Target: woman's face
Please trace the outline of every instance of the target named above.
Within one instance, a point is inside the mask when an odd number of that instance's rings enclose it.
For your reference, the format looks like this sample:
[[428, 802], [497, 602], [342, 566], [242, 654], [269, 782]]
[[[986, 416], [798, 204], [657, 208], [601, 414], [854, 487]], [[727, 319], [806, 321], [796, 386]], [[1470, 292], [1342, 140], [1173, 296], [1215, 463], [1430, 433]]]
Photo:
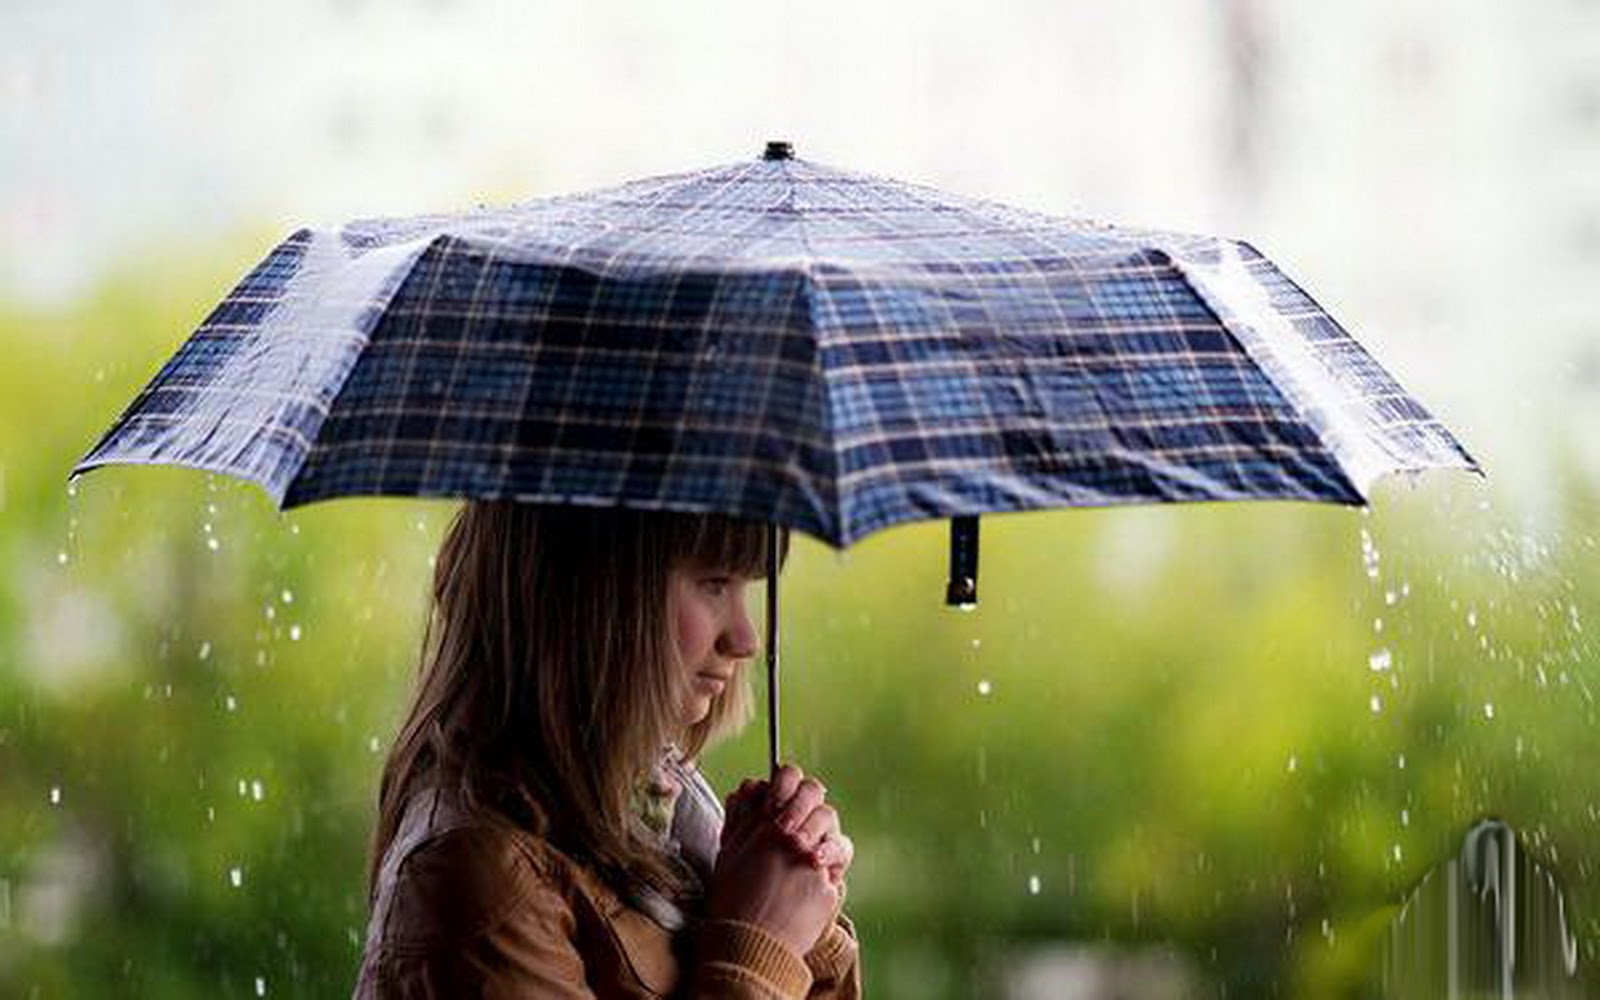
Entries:
[[707, 718], [714, 700], [734, 681], [758, 648], [758, 638], [746, 609], [746, 592], [750, 579], [721, 569], [687, 564], [670, 571], [668, 587], [675, 639], [683, 671], [679, 684], [682, 722], [687, 728]]

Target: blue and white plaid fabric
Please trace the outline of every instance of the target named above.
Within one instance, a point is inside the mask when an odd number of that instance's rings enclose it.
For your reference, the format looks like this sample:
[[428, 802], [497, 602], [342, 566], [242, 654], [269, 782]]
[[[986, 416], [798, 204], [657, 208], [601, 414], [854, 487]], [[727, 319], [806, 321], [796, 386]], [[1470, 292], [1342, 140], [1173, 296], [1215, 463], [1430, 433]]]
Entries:
[[1075, 505], [1268, 498], [1360, 503], [1378, 474], [1473, 463], [1448, 432], [1297, 286], [1245, 243], [1056, 218], [795, 159], [763, 159], [499, 209], [299, 231], [284, 241], [221, 303], [75, 471], [115, 462], [178, 464], [255, 479], [284, 507], [336, 496], [374, 494], [495, 498], [720, 512], [784, 523], [840, 546], [903, 520]]

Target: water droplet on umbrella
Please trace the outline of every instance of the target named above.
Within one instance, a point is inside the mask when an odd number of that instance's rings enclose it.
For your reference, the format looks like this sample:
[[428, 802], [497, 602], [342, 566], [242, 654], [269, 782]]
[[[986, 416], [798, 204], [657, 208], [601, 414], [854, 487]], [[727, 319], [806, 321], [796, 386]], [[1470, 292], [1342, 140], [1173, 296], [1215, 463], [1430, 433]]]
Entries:
[[280, 597], [282, 602], [286, 604], [293, 603], [294, 597], [292, 591], [286, 588], [281, 593]]
[[1382, 701], [1379, 695], [1375, 694], [1371, 696], [1369, 703], [1371, 712], [1375, 714], [1382, 712]]
[[1030, 875], [1028, 879], [1028, 890], [1031, 895], [1039, 895], [1042, 889], [1042, 883], [1039, 875]]
[[1375, 651], [1369, 655], [1369, 668], [1375, 672], [1388, 671], [1392, 666], [1392, 653], [1386, 646]]
[[1409, 811], [1406, 809], [1402, 809], [1400, 815], [1401, 826], [1409, 827]]
[[1381, 617], [1375, 617], [1373, 623], [1374, 631], [1378, 633], [1382, 632], [1384, 628], [1384, 619]]
[[228, 712], [236, 712], [238, 706], [237, 699], [232, 695], [225, 696], [225, 707]]
[[242, 868], [236, 866], [230, 868], [228, 877], [231, 885], [235, 888], [242, 887], [243, 877]]
[[1491, 702], [1485, 702], [1483, 706], [1483, 711], [1485, 719], [1491, 719], [1495, 718], [1495, 705]]
[[301, 626], [297, 624], [290, 625], [289, 634], [291, 641], [297, 641], [301, 638], [302, 634]]
[[252, 781], [250, 785], [251, 798], [258, 802], [264, 800], [264, 783], [258, 779]]
[[375, 754], [380, 753], [380, 739], [376, 736], [369, 737], [368, 745], [369, 751]]
[[1397, 754], [1397, 769], [1405, 770], [1407, 763], [1405, 754]]
[[62, 800], [62, 792], [60, 786], [52, 786], [49, 792], [49, 800], [52, 805], [59, 805]]
[[1395, 605], [1398, 599], [1398, 595], [1396, 591], [1391, 589], [1385, 591], [1385, 604], [1389, 606]]
[[988, 679], [983, 679], [977, 682], [977, 691], [980, 696], [988, 696], [992, 691], [992, 684]]
[[57, 562], [61, 565], [66, 565], [69, 560], [69, 554], [64, 550], [60, 550], [57, 555]]
[[241, 778], [238, 782], [238, 794], [242, 797], [246, 797], [248, 794], [248, 785], [246, 779]]
[[1401, 862], [1403, 857], [1401, 845], [1397, 843], [1392, 846], [1392, 856], [1394, 861], [1398, 863]]
[[207, 545], [208, 549], [214, 552], [219, 550], [220, 546], [218, 541], [215, 537], [207, 538]]
[[267, 988], [265, 977], [255, 977], [255, 989], [257, 997], [262, 997], [266, 996]]
[[203, 660], [208, 659], [212, 651], [212, 647], [210, 641], [202, 641], [198, 651], [198, 659]]
[[1476, 628], [1478, 621], [1478, 616], [1475, 609], [1469, 609], [1466, 615], [1466, 621], [1469, 627]]
[[264, 608], [264, 615], [266, 619], [270, 621], [275, 619], [276, 613], [274, 606], [268, 603]]

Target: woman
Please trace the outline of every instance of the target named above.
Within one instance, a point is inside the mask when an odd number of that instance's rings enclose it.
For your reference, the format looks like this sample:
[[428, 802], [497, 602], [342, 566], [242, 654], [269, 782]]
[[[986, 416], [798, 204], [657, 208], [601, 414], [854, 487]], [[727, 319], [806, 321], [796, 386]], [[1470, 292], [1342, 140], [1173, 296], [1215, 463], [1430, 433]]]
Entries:
[[708, 515], [478, 502], [464, 505], [441, 546], [417, 692], [384, 770], [369, 879], [372, 908], [357, 997], [742, 998], [860, 997], [857, 951], [851, 926], [840, 910], [853, 851], [819, 783], [786, 766], [770, 781], [747, 780], [727, 799], [726, 814], [693, 763], [706, 746], [748, 721], [750, 700], [746, 665], [758, 643], [745, 608], [745, 586], [766, 572], [766, 526]]

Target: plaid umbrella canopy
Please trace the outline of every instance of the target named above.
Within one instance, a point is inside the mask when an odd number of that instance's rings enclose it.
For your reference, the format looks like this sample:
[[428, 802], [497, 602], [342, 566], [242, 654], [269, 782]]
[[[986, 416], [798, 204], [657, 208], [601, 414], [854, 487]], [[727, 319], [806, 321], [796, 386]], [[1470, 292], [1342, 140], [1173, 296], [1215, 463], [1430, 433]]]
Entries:
[[[1303, 291], [1245, 242], [1058, 218], [794, 158], [787, 143], [770, 143], [761, 159], [500, 208], [300, 230], [281, 243], [216, 308], [73, 472], [111, 463], [175, 463], [257, 481], [283, 508], [349, 494], [437, 496], [720, 512], [789, 526], [840, 547], [904, 520], [956, 517], [952, 600], [973, 598], [978, 513], [1135, 502], [1282, 499], [1360, 504], [1381, 474], [1475, 464], [1453, 437]], [[769, 629], [776, 629], [775, 587], [769, 587]], [[768, 639], [769, 669], [776, 672], [776, 631]]]

